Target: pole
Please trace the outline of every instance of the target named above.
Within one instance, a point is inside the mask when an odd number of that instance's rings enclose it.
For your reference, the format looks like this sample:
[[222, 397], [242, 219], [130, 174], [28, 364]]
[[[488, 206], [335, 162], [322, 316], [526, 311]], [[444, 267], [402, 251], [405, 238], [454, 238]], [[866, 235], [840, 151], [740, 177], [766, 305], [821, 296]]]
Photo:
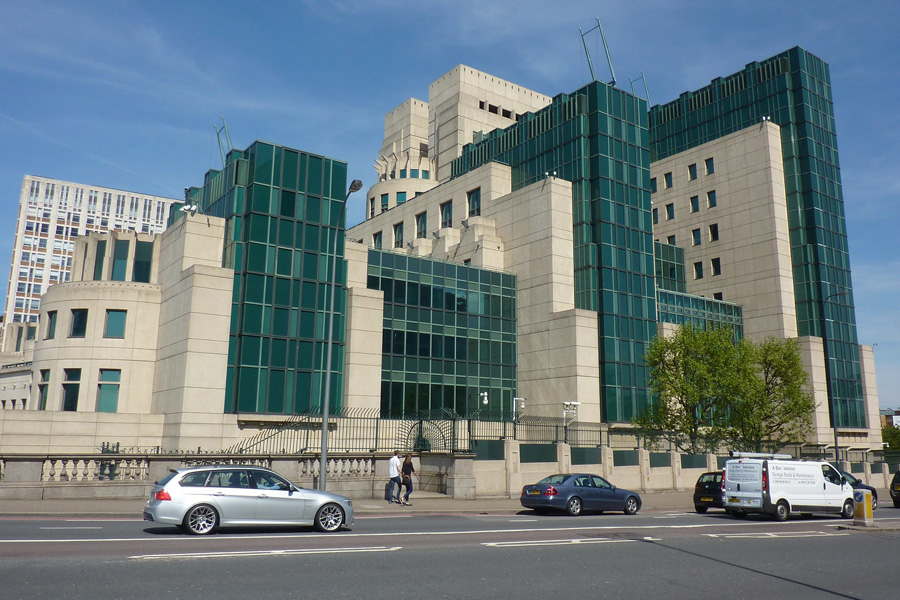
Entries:
[[836, 410], [831, 383], [830, 361], [828, 350], [828, 337], [826, 333], [827, 323], [826, 310], [828, 301], [835, 297], [848, 295], [848, 291], [842, 291], [833, 293], [825, 297], [822, 302], [821, 319], [821, 331], [823, 343], [823, 353], [826, 381], [826, 393], [831, 414], [831, 423], [833, 431], [834, 444], [835, 466], [840, 469], [840, 462], [838, 438], [838, 427]]
[[334, 311], [337, 277], [337, 249], [340, 230], [345, 215], [347, 202], [350, 194], [362, 188], [362, 182], [358, 180], [353, 180], [346, 195], [339, 214], [336, 231], [334, 236], [330, 287], [330, 294], [328, 328], [326, 352], [326, 363], [323, 406], [321, 452], [319, 482], [319, 489], [324, 492], [327, 487], [327, 460], [329, 424], [329, 416], [330, 394], [332, 371], [332, 351], [333, 345]]

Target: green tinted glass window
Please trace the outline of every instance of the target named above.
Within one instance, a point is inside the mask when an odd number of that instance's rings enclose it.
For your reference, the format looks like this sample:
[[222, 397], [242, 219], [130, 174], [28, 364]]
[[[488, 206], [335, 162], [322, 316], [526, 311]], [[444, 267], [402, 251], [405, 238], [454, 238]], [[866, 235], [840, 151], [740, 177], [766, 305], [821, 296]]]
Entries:
[[88, 319], [88, 309], [71, 309], [71, 328], [69, 337], [76, 338], [83, 338], [86, 334]]
[[103, 280], [103, 273], [106, 248], [106, 240], [99, 240], [96, 245], [96, 251], [94, 263], [94, 267], [93, 280], [98, 281]]
[[114, 246], [113, 267], [111, 277], [112, 281], [125, 281], [130, 244], [129, 240], [120, 240], [115, 240]]
[[104, 338], [124, 338], [127, 316], [127, 311], [123, 310], [106, 310], [106, 320], [104, 332]]
[[154, 248], [154, 242], [136, 241], [132, 280], [138, 282], [149, 283], [151, 278], [152, 261]]

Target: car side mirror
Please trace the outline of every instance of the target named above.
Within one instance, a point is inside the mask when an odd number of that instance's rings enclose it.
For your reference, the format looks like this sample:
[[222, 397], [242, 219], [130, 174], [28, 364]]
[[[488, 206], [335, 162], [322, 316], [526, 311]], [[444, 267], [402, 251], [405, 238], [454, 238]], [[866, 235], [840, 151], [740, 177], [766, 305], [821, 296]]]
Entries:
[[842, 476], [841, 479], [841, 484], [842, 486], [847, 483], [847, 482], [846, 478]]

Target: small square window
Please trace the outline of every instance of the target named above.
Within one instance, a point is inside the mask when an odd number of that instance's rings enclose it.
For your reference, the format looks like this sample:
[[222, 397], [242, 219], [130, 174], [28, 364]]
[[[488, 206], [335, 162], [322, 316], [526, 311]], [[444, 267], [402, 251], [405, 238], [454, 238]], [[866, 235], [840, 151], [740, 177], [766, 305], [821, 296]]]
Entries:
[[120, 339], [125, 337], [125, 331], [127, 315], [127, 311], [123, 310], [106, 310], [106, 320], [104, 334], [104, 338], [116, 338]]
[[717, 300], [723, 300], [723, 293], [721, 292], [715, 292], [713, 295], [714, 299]]
[[688, 166], [689, 176], [689, 180], [696, 180], [698, 176], [697, 173], [697, 165], [695, 164], [691, 164]]
[[712, 274], [714, 276], [721, 275], [721, 263], [720, 258], [716, 257], [711, 260]]
[[88, 309], [71, 309], [71, 328], [69, 337], [76, 338], [84, 338], [86, 334], [88, 315]]
[[699, 212], [699, 196], [692, 196], [691, 198], [690, 196], [690, 201], [691, 213], [694, 213]]
[[693, 264], [694, 272], [694, 279], [698, 280], [703, 278], [703, 262], [696, 262]]
[[665, 188], [667, 189], [673, 187], [673, 182], [672, 173], [670, 172], [664, 175], [665, 184]]
[[713, 174], [715, 172], [714, 159], [712, 158], [708, 158], [706, 159], [705, 160], [705, 164], [706, 174], [709, 175]]
[[692, 230], [692, 245], [697, 246], [701, 245], [701, 230], [698, 228]]
[[676, 236], [674, 235], [669, 235], [667, 238], [667, 244], [672, 245], [676, 245]]
[[709, 235], [710, 241], [719, 241], [719, 232], [717, 224], [710, 224], [709, 227]]
[[670, 220], [674, 219], [674, 203], [670, 203], [666, 205], [666, 220]]
[[716, 190], [711, 191], [707, 192], [707, 200], [708, 208], [712, 208], [716, 207], [717, 203]]

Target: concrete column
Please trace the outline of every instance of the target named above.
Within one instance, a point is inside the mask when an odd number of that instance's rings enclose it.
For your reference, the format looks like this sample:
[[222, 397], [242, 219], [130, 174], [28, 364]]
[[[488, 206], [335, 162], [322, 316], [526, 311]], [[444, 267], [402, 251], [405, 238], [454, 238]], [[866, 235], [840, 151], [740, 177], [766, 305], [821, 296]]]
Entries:
[[650, 451], [642, 448], [638, 450], [638, 458], [641, 480], [641, 490], [646, 490], [650, 489], [651, 476], [650, 457]]
[[601, 476], [607, 479], [610, 479], [612, 475], [614, 466], [614, 453], [612, 448], [608, 447], [601, 447], [601, 458], [602, 462], [601, 467]]
[[560, 442], [561, 443], [557, 443], [557, 451], [558, 471], [561, 473], [568, 473], [572, 471], [571, 452], [571, 447], [569, 444]]
[[674, 490], [684, 490], [684, 484], [681, 460], [680, 454], [676, 451], [670, 452], [672, 473], [672, 486]]
[[507, 480], [507, 487], [506, 491], [510, 498], [518, 497], [523, 486], [520, 467], [520, 441], [507, 438], [504, 442], [505, 465]]

